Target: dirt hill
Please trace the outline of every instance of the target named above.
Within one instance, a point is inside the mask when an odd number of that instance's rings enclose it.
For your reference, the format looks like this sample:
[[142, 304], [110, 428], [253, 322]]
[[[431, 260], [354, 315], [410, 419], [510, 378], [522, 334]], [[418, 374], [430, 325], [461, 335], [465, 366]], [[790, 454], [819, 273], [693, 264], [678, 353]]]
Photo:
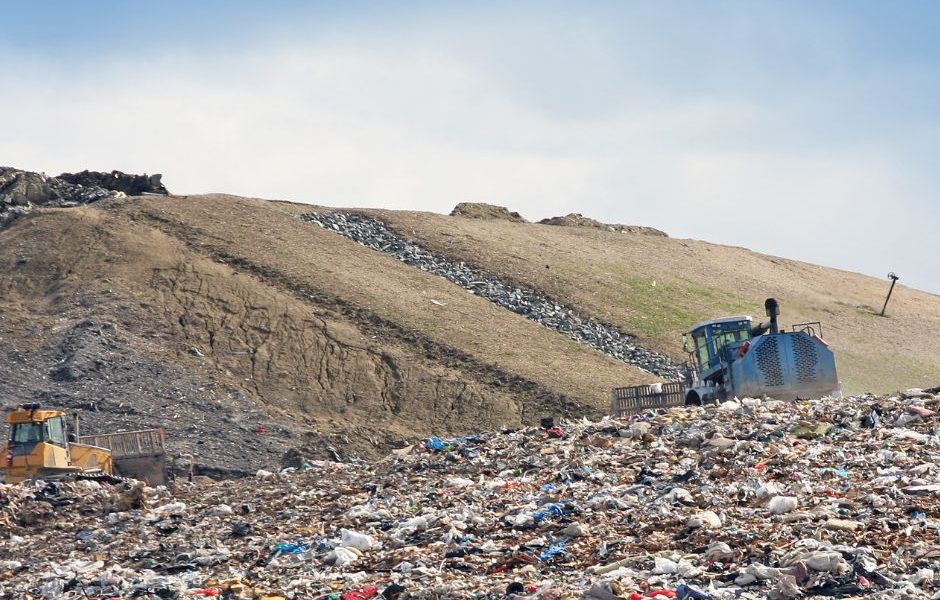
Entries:
[[363, 211], [387, 222], [394, 229], [428, 247], [534, 287], [638, 336], [640, 344], [682, 358], [680, 335], [691, 323], [721, 315], [748, 314], [763, 320], [763, 299], [772, 296], [780, 300], [784, 325], [820, 320], [824, 339], [833, 347], [843, 387], [848, 392], [890, 392], [909, 387], [936, 385], [940, 380], [940, 296], [897, 285], [885, 318], [878, 316], [888, 285], [885, 280], [703, 241], [605, 231], [596, 229], [462, 219], [427, 213], [376, 210]]
[[[86, 432], [165, 425], [173, 453], [192, 453], [206, 472], [243, 471], [276, 464], [285, 451], [298, 448], [309, 457], [375, 457], [406, 441], [432, 434], [452, 436], [537, 422], [540, 417], [603, 413], [611, 387], [658, 379], [441, 278], [296, 217], [327, 208], [220, 195], [108, 198], [87, 206], [36, 209], [0, 230], [0, 369], [0, 393], [5, 404], [35, 400], [81, 412]], [[766, 296], [778, 296], [788, 321], [822, 320], [848, 391], [882, 391], [939, 384], [940, 297], [898, 286], [888, 319], [875, 316], [870, 308], [884, 296], [884, 281], [703, 242], [600, 229], [406, 212], [360, 211], [385, 221], [394, 231], [423, 247], [553, 298], [560, 313], [635, 335], [635, 344], [678, 359], [683, 357], [677, 334], [694, 320], [731, 313], [758, 313]]]

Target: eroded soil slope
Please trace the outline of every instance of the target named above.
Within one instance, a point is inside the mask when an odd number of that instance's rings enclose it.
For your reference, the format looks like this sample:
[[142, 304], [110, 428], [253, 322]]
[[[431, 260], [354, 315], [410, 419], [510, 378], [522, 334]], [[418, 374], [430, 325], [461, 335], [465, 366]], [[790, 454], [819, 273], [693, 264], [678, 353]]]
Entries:
[[[38, 211], [0, 231], [0, 327], [9, 375], [0, 384], [5, 404], [35, 400], [83, 413], [84, 432], [165, 426], [173, 453], [192, 453], [207, 472], [253, 469], [278, 463], [284, 451], [299, 447], [309, 456], [376, 456], [403, 442], [429, 434], [454, 435], [530, 423], [545, 415], [597, 414], [606, 404], [605, 386], [643, 376], [571, 341], [555, 349], [553, 335], [456, 288], [297, 220], [279, 204], [226, 198], [180, 200], [148, 198]], [[561, 370], [569, 357], [588, 356], [604, 378], [585, 386], [587, 375], [572, 382], [561, 373], [539, 380], [539, 371], [520, 364], [533, 348]], [[482, 312], [464, 325], [459, 313]], [[458, 312], [430, 314], [428, 305]], [[451, 334], [468, 326], [467, 340]], [[515, 337], [492, 335], [501, 328]]]

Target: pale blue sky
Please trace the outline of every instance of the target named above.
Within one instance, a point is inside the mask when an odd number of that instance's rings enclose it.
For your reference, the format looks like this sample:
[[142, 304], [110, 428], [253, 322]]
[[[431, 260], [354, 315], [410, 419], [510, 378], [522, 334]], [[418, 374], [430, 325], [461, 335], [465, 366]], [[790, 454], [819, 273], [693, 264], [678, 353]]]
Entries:
[[932, 2], [594, 2], [352, 3], [268, 2], [0, 2], [5, 25], [0, 47], [1, 164], [53, 173], [84, 168], [160, 172], [176, 193], [223, 192], [346, 206], [374, 206], [447, 212], [460, 200], [503, 204], [532, 219], [575, 211], [608, 221], [659, 227], [675, 237], [694, 237], [884, 277], [892, 269], [905, 284], [940, 293], [940, 205], [935, 198], [940, 178], [932, 163], [940, 150], [940, 5]]

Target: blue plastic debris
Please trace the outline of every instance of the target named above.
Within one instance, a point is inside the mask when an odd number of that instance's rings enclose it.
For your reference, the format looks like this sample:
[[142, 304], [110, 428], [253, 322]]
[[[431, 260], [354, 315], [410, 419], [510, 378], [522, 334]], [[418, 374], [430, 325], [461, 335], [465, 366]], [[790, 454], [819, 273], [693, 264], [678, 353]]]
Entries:
[[552, 545], [540, 554], [539, 558], [542, 562], [546, 562], [552, 560], [556, 557], [565, 553], [565, 543], [563, 540]]
[[305, 545], [299, 542], [297, 543], [283, 542], [279, 542], [275, 545], [274, 550], [276, 553], [289, 554], [303, 554], [307, 549]]
[[467, 447], [461, 447], [459, 451], [461, 455], [467, 458], [471, 459], [479, 457], [479, 452], [471, 448]]
[[543, 520], [562, 516], [563, 512], [563, 506], [559, 504], [547, 504], [542, 509], [533, 514], [533, 519], [535, 523], [539, 523]]
[[685, 584], [680, 584], [675, 591], [677, 600], [713, 600], [713, 596], [710, 594]]
[[446, 452], [457, 451], [463, 456], [467, 458], [475, 458], [479, 456], [479, 452], [477, 448], [471, 447], [484, 444], [486, 440], [478, 436], [462, 436], [458, 438], [447, 439], [435, 436], [425, 439], [425, 448], [433, 452]]
[[836, 475], [837, 477], [844, 478], [849, 476], [849, 471], [843, 468], [838, 468], [827, 467], [819, 469], [820, 474], [831, 473]]

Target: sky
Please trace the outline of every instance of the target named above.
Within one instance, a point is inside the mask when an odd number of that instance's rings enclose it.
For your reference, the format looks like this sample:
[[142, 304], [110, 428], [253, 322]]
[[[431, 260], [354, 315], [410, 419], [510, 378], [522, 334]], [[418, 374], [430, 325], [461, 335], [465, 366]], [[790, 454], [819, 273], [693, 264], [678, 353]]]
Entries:
[[575, 212], [607, 222], [657, 227], [675, 237], [705, 240], [882, 277], [894, 270], [906, 285], [940, 294], [940, 170], [935, 166], [940, 144], [940, 4], [928, 1], [698, 2], [290, 2], [286, 1], [0, 2], [6, 24], [0, 42], [0, 164], [52, 174], [86, 169], [160, 173], [173, 194], [219, 192], [347, 207], [379, 207], [448, 213], [457, 202], [486, 202], [506, 206], [531, 220]]

